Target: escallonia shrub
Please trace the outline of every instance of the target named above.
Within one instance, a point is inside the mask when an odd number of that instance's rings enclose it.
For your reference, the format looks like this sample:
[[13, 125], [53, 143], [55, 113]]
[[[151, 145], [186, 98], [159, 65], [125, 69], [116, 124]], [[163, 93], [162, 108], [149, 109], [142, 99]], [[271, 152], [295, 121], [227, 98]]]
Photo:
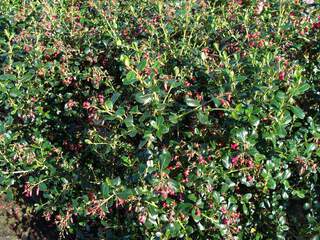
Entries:
[[40, 218], [57, 228], [62, 239], [309, 239], [320, 235], [320, 184], [319, 179], [320, 137], [319, 104], [320, 100], [319, 57], [320, 16], [318, 1], [240, 1], [207, 1], [203, 0], [177, 1], [16, 1], [2, 0], [0, 7], [0, 189], [2, 194], [26, 207], [26, 213]]

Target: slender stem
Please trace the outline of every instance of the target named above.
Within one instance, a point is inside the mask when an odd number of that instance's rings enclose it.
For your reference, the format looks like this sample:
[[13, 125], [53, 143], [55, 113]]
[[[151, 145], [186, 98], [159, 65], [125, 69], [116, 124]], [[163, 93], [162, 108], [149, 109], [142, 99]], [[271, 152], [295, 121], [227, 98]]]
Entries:
[[12, 171], [14, 172], [4, 171], [1, 173], [5, 174], [15, 174], [28, 173], [36, 170], [22, 170], [20, 171]]
[[163, 101], [163, 105], [165, 103], [170, 94], [171, 89], [172, 91], [172, 86], [170, 86], [170, 87], [167, 94], [164, 99]]
[[244, 168], [242, 168], [234, 170], [228, 171], [227, 174], [228, 174], [241, 171], [242, 170], [248, 170], [252, 168], [246, 167]]

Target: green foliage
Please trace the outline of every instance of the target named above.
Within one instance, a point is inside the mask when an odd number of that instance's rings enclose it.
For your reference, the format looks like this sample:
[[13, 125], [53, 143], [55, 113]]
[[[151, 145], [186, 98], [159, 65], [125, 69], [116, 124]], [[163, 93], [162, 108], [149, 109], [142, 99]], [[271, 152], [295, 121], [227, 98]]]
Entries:
[[318, 3], [309, 4], [305, 1], [110, 1], [14, 1], [2, 0], [0, 7], [0, 167], [0, 191], [10, 200], [15, 200], [27, 206], [31, 214], [44, 217], [48, 223], [54, 223], [61, 233], [79, 239], [235, 239], [309, 239], [320, 234], [320, 191], [319, 186], [320, 130], [319, 114], [320, 90], [319, 38], [320, 24]]

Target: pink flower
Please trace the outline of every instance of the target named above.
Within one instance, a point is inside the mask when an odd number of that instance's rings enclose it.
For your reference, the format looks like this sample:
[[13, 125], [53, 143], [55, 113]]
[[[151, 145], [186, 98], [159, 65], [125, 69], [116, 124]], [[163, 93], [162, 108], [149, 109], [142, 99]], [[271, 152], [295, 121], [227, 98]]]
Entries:
[[85, 103], [84, 101], [82, 105], [84, 109], [89, 109], [91, 107], [89, 102], [87, 101], [85, 101]]
[[68, 109], [72, 109], [76, 104], [77, 103], [73, 100], [72, 99], [68, 100], [68, 102], [66, 104], [66, 108]]
[[281, 56], [277, 56], [276, 55], [275, 60], [278, 62], [282, 61], [282, 57]]
[[61, 221], [62, 219], [61, 215], [59, 214], [58, 215], [57, 214], [55, 218], [57, 221]]
[[176, 195], [175, 194], [174, 189], [170, 188], [172, 187], [167, 186], [163, 186], [161, 187], [157, 187], [156, 192], [161, 195], [164, 199], [168, 198], [169, 195], [172, 196]]
[[162, 205], [163, 208], [167, 208], [168, 206], [169, 205], [165, 202], [163, 202]]
[[232, 158], [231, 161], [232, 165], [235, 166], [237, 165], [239, 158], [239, 156], [236, 156]]
[[222, 213], [225, 214], [227, 213], [227, 209], [224, 207], [222, 207], [221, 210]]
[[263, 47], [265, 42], [263, 39], [259, 41], [258, 44], [259, 47]]
[[123, 199], [119, 198], [116, 200], [116, 208], [124, 206], [124, 204], [127, 202]]
[[285, 78], [285, 72], [281, 71], [279, 74], [279, 80], [283, 81]]
[[203, 156], [200, 156], [198, 160], [200, 165], [204, 165], [208, 163], [207, 162], [204, 158]]
[[231, 145], [231, 149], [234, 150], [238, 150], [239, 145], [236, 143], [232, 143]]
[[180, 168], [182, 165], [183, 164], [179, 161], [177, 162], [176, 163], [175, 168]]
[[198, 207], [195, 213], [196, 216], [200, 216], [201, 215], [201, 211]]
[[249, 41], [249, 46], [251, 47], [255, 47], [255, 42], [251, 41], [250, 43]]
[[32, 47], [30, 45], [26, 45], [25, 43], [23, 50], [24, 49], [25, 52], [28, 53], [31, 51]]
[[228, 225], [229, 224], [229, 220], [226, 218], [225, 217], [222, 221], [222, 222], [224, 225]]
[[147, 215], [142, 214], [144, 215], [139, 215], [138, 220], [141, 224], [144, 224], [145, 222], [147, 217], [145, 216]]
[[190, 170], [188, 169], [187, 168], [184, 172], [184, 176], [187, 177], [189, 176]]
[[253, 162], [254, 161], [250, 160], [247, 162], [247, 166], [250, 168], [253, 168], [254, 166]]
[[240, 218], [240, 213], [236, 212], [235, 212], [231, 214], [232, 218], [233, 221], [236, 222], [236, 220]]
[[51, 213], [49, 212], [45, 212], [43, 215], [45, 219], [45, 220], [49, 222], [51, 219]]
[[187, 87], [189, 87], [193, 85], [189, 82], [187, 81], [183, 84]]
[[318, 22], [316, 22], [312, 24], [312, 30], [315, 30], [320, 28], [320, 21]]
[[101, 104], [105, 103], [104, 102], [104, 96], [101, 94], [99, 94], [98, 97], [98, 102]]
[[200, 101], [204, 100], [203, 99], [203, 97], [202, 93], [197, 92], [196, 94], [196, 98]]
[[169, 166], [168, 165], [167, 170], [171, 171], [175, 168], [173, 166]]
[[28, 182], [24, 184], [24, 188], [23, 195], [26, 197], [32, 197], [32, 189], [29, 183]]
[[74, 78], [73, 77], [69, 77], [65, 79], [64, 78], [63, 83], [64, 85], [68, 86], [73, 82]]

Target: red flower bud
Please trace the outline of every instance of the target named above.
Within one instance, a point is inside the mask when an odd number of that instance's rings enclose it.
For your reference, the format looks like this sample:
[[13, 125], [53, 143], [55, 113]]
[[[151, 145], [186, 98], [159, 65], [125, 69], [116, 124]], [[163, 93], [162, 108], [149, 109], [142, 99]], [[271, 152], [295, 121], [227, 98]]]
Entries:
[[201, 210], [198, 208], [197, 207], [195, 215], [198, 216], [202, 215], [201, 214]]
[[187, 177], [189, 176], [190, 170], [188, 169], [187, 168], [184, 172], [184, 176]]
[[167, 170], [171, 171], [175, 168], [173, 166], [169, 166], [168, 165]]
[[167, 208], [168, 206], [169, 205], [165, 202], [163, 202], [162, 205], [163, 208]]
[[103, 94], [98, 94], [98, 101], [101, 105], [102, 104], [104, 103], [104, 98]]
[[146, 218], [146, 215], [139, 215], [138, 220], [141, 224], [144, 224], [146, 220], [147, 216]]
[[225, 218], [222, 220], [222, 222], [224, 225], [228, 225], [229, 224], [229, 220]]
[[254, 164], [252, 160], [250, 160], [247, 162], [247, 166], [250, 168], [253, 168], [254, 166]]
[[237, 143], [232, 143], [231, 145], [231, 149], [234, 150], [238, 150], [239, 146]]
[[281, 71], [279, 74], [279, 80], [283, 81], [285, 78], [285, 72]]

